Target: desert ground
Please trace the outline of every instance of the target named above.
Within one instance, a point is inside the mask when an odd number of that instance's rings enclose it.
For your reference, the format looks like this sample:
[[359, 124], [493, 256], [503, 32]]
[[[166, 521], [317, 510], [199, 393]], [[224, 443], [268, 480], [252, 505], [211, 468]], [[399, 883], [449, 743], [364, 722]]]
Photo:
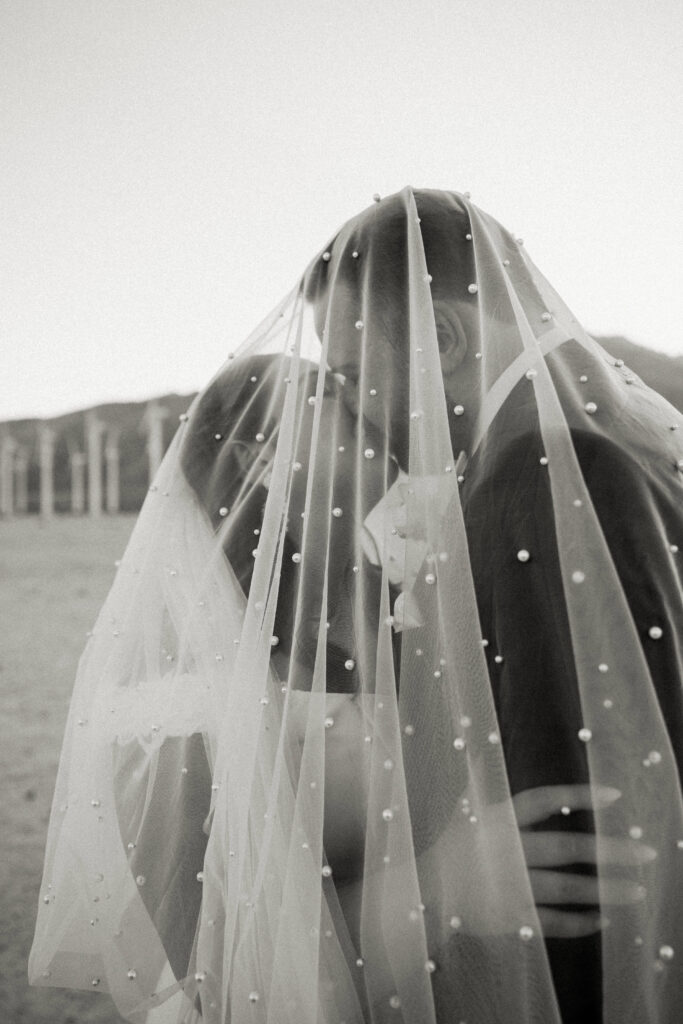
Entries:
[[99, 520], [63, 516], [42, 523], [37, 516], [0, 521], [0, 692], [2, 699], [0, 761], [3, 779], [0, 843], [0, 1017], [5, 1024], [120, 1024], [121, 1019], [107, 995], [27, 986], [27, 961], [32, 938], [41, 881], [43, 852], [63, 729], [78, 659], [114, 575], [116, 559], [122, 555], [135, 518], [130, 516], [103, 517]]

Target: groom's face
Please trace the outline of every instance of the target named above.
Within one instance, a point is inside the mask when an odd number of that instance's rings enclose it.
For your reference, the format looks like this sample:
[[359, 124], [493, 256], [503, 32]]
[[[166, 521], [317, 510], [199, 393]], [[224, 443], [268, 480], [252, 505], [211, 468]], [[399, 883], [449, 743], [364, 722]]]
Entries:
[[[343, 376], [343, 400], [357, 421], [361, 418], [384, 438], [391, 434], [395, 446], [407, 442], [410, 389], [410, 339], [407, 327], [408, 308], [367, 309], [373, 298], [366, 299], [365, 315], [357, 291], [352, 285], [337, 280], [330, 302], [320, 303], [316, 313], [316, 321], [321, 338], [327, 320], [327, 365], [332, 373]], [[443, 383], [454, 446], [465, 449], [478, 402], [479, 364], [476, 355], [480, 335], [479, 312], [476, 302], [458, 301], [434, 293], [434, 310]], [[456, 417], [452, 410], [456, 404], [466, 408], [463, 417]], [[420, 345], [417, 337], [412, 344]]]

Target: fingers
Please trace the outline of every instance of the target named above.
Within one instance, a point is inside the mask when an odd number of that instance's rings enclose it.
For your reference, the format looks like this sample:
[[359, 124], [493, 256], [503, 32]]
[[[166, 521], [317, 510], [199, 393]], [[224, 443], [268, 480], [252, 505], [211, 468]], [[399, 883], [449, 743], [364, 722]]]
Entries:
[[642, 885], [622, 879], [598, 879], [593, 877], [562, 872], [533, 869], [529, 872], [530, 883], [536, 904], [555, 905], [577, 904], [594, 905], [628, 905], [642, 901], [647, 893]]
[[593, 934], [605, 928], [609, 923], [608, 919], [602, 915], [588, 912], [566, 912], [540, 906], [537, 911], [543, 933], [546, 938], [578, 938]]
[[652, 862], [658, 856], [653, 848], [635, 840], [604, 836], [600, 840], [599, 851], [595, 835], [575, 832], [521, 832], [521, 839], [528, 868], [549, 867], [580, 863], [610, 865], [625, 867], [640, 867]]
[[612, 787], [583, 784], [570, 785], [544, 786], [522, 791], [512, 798], [516, 816], [520, 827], [544, 820], [551, 815], [559, 813], [564, 808], [568, 808], [572, 811], [583, 810], [592, 810], [598, 807], [605, 807], [616, 801], [621, 795], [620, 791]]

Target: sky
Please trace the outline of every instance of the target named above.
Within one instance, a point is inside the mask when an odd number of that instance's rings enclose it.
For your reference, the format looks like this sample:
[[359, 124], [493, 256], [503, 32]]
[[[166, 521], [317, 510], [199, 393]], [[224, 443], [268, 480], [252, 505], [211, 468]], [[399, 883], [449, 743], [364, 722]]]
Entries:
[[140, 399], [171, 391], [186, 393], [205, 385], [230, 352], [291, 288], [311, 258], [346, 220], [371, 203], [373, 193], [388, 194], [408, 185], [470, 191], [474, 202], [524, 238], [528, 253], [590, 332], [619, 335], [671, 355], [683, 355], [683, 188], [683, 7], [678, 0], [514, 0], [33, 0], [0, 0], [0, 419], [54, 415], [102, 402]]

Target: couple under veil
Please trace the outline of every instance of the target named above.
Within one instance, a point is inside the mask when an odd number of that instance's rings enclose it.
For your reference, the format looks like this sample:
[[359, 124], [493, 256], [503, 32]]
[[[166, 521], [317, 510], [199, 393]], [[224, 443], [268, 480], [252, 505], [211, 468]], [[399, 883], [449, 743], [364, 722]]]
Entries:
[[110, 992], [124, 1020], [202, 1024], [675, 1024], [683, 1013], [682, 594], [683, 417], [588, 336], [514, 236], [460, 193], [406, 188], [351, 218], [315, 257], [292, 291], [225, 364], [185, 415], [145, 503], [113, 585], [80, 663], [56, 786], [30, 971], [31, 982]]

